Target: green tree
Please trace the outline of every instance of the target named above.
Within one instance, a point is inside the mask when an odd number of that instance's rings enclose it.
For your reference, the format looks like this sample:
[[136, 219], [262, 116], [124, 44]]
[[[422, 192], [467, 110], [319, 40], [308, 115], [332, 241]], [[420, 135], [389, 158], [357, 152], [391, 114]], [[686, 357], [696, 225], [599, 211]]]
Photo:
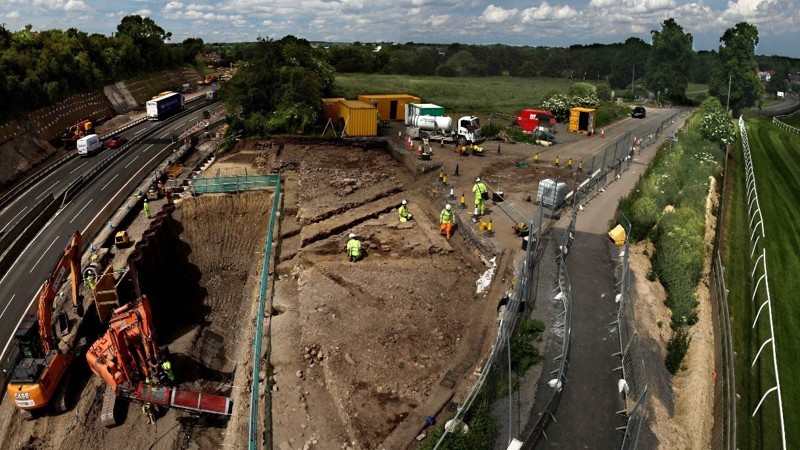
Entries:
[[647, 61], [647, 69], [645, 80], [648, 87], [651, 91], [659, 93], [659, 97], [678, 102], [684, 99], [689, 80], [689, 76], [693, 55], [692, 45], [693, 39], [691, 34], [685, 33], [682, 27], [671, 18], [663, 22], [661, 31], [651, 30], [652, 45], [649, 57]]
[[[759, 103], [764, 91], [757, 73], [758, 66], [755, 59], [755, 48], [759, 42], [757, 27], [745, 22], [740, 22], [732, 28], [727, 29], [720, 39], [722, 44], [719, 49], [719, 63], [714, 70], [709, 80], [709, 90], [711, 95], [719, 98], [722, 103], [728, 103], [733, 110], [737, 112], [743, 108], [750, 107]], [[728, 90], [730, 82], [730, 98], [728, 98]]]

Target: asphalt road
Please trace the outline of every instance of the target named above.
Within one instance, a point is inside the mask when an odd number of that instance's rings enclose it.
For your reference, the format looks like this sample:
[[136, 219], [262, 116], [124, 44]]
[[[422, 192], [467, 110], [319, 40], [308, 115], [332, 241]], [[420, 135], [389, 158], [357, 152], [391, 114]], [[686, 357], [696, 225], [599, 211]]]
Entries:
[[[57, 262], [57, 258], [67, 245], [75, 229], [83, 231], [95, 220], [106, 221], [106, 217], [99, 217], [99, 213], [119, 190], [131, 190], [149, 174], [143, 168], [150, 159], [166, 157], [162, 152], [171, 141], [171, 135], [189, 128], [202, 118], [202, 110], [197, 110], [178, 120], [140, 142], [127, 146], [125, 152], [99, 176], [93, 180], [49, 221], [26, 248], [4, 277], [0, 281], [0, 349], [4, 350], [11, 339], [21, 317], [27, 312], [44, 281]], [[111, 152], [106, 150], [91, 157], [72, 159], [30, 188], [0, 213], [0, 228], [12, 226], [45, 195], [60, 192], [73, 180], [91, 170]], [[144, 122], [121, 134], [130, 138], [158, 126], [158, 122]]]

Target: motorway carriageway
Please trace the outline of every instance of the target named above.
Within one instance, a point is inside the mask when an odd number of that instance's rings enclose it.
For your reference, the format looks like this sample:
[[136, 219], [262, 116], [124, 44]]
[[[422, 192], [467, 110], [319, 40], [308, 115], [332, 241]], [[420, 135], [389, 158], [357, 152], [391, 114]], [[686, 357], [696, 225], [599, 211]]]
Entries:
[[[162, 150], [171, 143], [172, 134], [179, 134], [202, 120], [203, 107], [174, 122], [134, 145], [126, 144], [124, 151], [107, 169], [94, 179], [89, 181], [79, 194], [57, 212], [28, 245], [0, 282], [0, 354], [4, 353], [22, 317], [30, 308], [40, 287], [55, 265], [60, 254], [68, 244], [73, 233], [77, 228], [83, 233], [91, 222], [108, 220], [98, 215], [119, 191], [130, 192], [150, 174], [143, 169], [150, 160], [161, 157]], [[46, 195], [60, 192], [74, 180], [89, 172], [114, 150], [105, 150], [87, 158], [76, 157], [68, 161], [21, 194], [0, 213], [0, 230], [4, 231], [12, 228], [20, 219]], [[159, 123], [149, 121], [137, 125], [119, 134], [131, 139], [159, 125]], [[84, 241], [92, 240], [95, 236], [84, 236]]]

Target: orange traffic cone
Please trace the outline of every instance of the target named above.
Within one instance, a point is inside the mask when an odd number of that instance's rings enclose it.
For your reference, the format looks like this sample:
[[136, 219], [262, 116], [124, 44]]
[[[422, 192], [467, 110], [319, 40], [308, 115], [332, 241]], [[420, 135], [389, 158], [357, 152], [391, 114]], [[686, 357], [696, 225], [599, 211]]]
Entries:
[[600, 137], [602, 138], [606, 138], [605, 137], [604, 129], [601, 129]]

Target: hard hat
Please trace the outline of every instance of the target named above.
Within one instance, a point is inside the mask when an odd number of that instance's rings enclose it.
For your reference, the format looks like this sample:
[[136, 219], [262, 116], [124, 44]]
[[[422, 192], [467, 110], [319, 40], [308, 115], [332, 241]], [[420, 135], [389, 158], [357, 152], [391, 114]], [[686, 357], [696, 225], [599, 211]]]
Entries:
[[448, 210], [452, 210], [450, 209], [452, 208], [450, 204], [446, 204], [446, 207], [444, 207]]
[[481, 180], [480, 177], [477, 177], [475, 181], [478, 182], [482, 181]]
[[350, 233], [349, 236], [349, 238], [354, 238], [357, 236], [353, 233]]
[[407, 202], [404, 198], [401, 203], [403, 204], [401, 205], [406, 205], [407, 203]]
[[148, 201], [146, 197], [144, 200], [144, 203], [147, 203]]

